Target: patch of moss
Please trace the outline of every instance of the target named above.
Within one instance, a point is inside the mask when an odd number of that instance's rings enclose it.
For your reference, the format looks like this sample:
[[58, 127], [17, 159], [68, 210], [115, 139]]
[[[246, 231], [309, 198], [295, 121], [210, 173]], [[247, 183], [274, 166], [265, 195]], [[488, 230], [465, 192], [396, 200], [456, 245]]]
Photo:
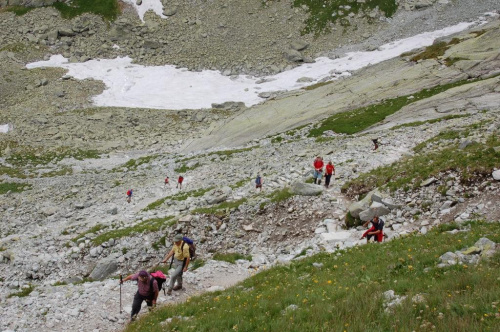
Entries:
[[0, 194], [5, 194], [8, 192], [19, 193], [28, 190], [32, 188], [32, 186], [28, 184], [11, 182], [3, 182], [1, 183], [0, 184]]
[[309, 16], [305, 22], [305, 26], [301, 33], [306, 34], [312, 33], [317, 36], [325, 32], [329, 32], [329, 25], [338, 21], [342, 26], [346, 26], [350, 25], [349, 14], [368, 13], [377, 7], [387, 17], [393, 17], [398, 7], [396, 0], [373, 0], [364, 2], [360, 2], [347, 0], [293, 0], [293, 7], [301, 7], [306, 6]]

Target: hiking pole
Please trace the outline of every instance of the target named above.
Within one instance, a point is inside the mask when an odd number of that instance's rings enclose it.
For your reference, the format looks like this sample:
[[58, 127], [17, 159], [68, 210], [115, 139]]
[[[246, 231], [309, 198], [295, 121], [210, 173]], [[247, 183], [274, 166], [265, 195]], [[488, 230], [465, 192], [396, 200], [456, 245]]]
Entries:
[[122, 276], [120, 273], [120, 315], [122, 312], [122, 285], [123, 281]]

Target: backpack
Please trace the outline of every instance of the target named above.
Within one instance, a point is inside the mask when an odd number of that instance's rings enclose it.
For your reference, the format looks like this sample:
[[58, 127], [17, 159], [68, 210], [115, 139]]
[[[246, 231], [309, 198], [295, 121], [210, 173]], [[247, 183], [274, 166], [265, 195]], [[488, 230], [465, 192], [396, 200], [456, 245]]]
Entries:
[[127, 196], [131, 196], [132, 195], [132, 191], [130, 190], [127, 191]]
[[[190, 260], [193, 261], [195, 260], [196, 256], [196, 247], [193, 240], [187, 237], [183, 237], [183, 242], [181, 246], [181, 250], [183, 250], [184, 244], [187, 244], [189, 247]], [[186, 261], [186, 260], [187, 259], [183, 260]]]
[[[167, 278], [166, 277], [163, 273], [163, 272], [158, 270], [158, 271], [150, 273], [153, 278], [151, 278], [150, 283], [150, 288], [152, 291], [153, 287], [153, 281], [156, 280], [158, 284], [158, 290], [161, 291], [163, 285]], [[165, 294], [165, 290], [164, 288], [164, 292]]]

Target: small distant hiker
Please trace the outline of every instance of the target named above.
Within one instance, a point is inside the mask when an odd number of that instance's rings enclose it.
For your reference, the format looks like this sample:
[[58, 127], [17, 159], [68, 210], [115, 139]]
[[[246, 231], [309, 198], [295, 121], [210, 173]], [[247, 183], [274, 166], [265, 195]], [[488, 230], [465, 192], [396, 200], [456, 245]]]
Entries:
[[256, 188], [256, 189], [260, 189], [261, 192], [262, 190], [262, 179], [260, 175], [261, 174], [257, 174], [257, 176], [255, 180]]
[[332, 162], [333, 161], [329, 161], [325, 168], [326, 168], [325, 173], [325, 187], [328, 188], [329, 188], [330, 180], [333, 174], [334, 176], [335, 174], [335, 168]]
[[319, 156], [317, 156], [313, 163], [314, 169], [313, 177], [314, 179], [314, 184], [316, 184], [316, 183], [320, 185], [321, 183], [323, 168], [324, 164], [323, 159]]
[[131, 200], [133, 193], [133, 189], [129, 189], [127, 192], [127, 202], [130, 203], [131, 201]]
[[374, 144], [373, 152], [374, 151], [378, 149], [378, 138], [374, 138], [373, 140], [372, 138], [372, 141]]
[[177, 182], [176, 188], [182, 189], [182, 184], [184, 179], [182, 175], [180, 175]]
[[169, 185], [169, 179], [168, 175], [165, 179], [165, 186], [168, 185]]
[[[166, 263], [173, 255], [173, 261], [175, 270], [171, 276], [167, 291], [167, 295], [171, 295], [173, 290], [182, 290], [183, 272], [186, 272], [189, 264], [190, 260], [189, 246], [184, 243], [182, 234], [176, 234], [173, 240], [174, 244], [172, 249], [166, 256], [162, 262], [162, 263]], [[177, 280], [177, 285], [173, 286]]]
[[131, 321], [135, 320], [141, 308], [142, 302], [145, 301], [150, 310], [155, 307], [159, 292], [158, 283], [147, 271], [143, 270], [139, 272], [128, 276], [124, 279], [120, 281], [121, 285], [124, 281], [133, 280], [137, 280], [138, 290], [134, 297], [131, 314]]
[[368, 221], [364, 224], [363, 223], [363, 227], [367, 227], [370, 222], [372, 223], [372, 227], [365, 232], [360, 239], [367, 238], [367, 244], [372, 236], [373, 238], [374, 236], [375, 241], [380, 242], [382, 242], [384, 235], [383, 233], [384, 221], [377, 216], [375, 216], [372, 220]]

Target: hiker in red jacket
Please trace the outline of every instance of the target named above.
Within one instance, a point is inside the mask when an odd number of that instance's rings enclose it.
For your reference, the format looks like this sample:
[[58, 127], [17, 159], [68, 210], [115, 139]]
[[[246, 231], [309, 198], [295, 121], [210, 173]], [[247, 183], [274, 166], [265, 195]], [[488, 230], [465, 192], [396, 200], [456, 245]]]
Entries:
[[165, 186], [168, 185], [169, 185], [169, 179], [168, 175], [165, 179]]
[[131, 321], [135, 320], [141, 308], [142, 302], [146, 301], [148, 308], [156, 307], [156, 303], [159, 293], [158, 282], [146, 271], [143, 270], [138, 273], [130, 275], [120, 281], [121, 285], [124, 281], [133, 280], [137, 280], [138, 290], [134, 297], [131, 314]]
[[330, 180], [333, 174], [334, 176], [335, 174], [335, 168], [332, 162], [330, 160], [326, 166], [325, 177], [325, 187], [328, 188], [329, 188]]
[[363, 227], [367, 227], [367, 226], [370, 222], [372, 223], [372, 227], [365, 232], [362, 236], [361, 238], [362, 240], [365, 236], [367, 239], [367, 244], [372, 236], [373, 238], [374, 236], [375, 241], [380, 242], [382, 242], [384, 235], [383, 233], [384, 221], [380, 219], [379, 218], [378, 216], [374, 216], [373, 220], [367, 221], [364, 225], [363, 223]]
[[178, 179], [178, 181], [176, 187], [177, 188], [182, 189], [182, 183], [184, 179], [183, 176], [180, 175]]
[[314, 169], [313, 177], [314, 179], [314, 184], [316, 184], [316, 183], [320, 185], [321, 183], [323, 168], [324, 164], [323, 159], [319, 156], [317, 156], [313, 163]]
[[127, 202], [129, 203], [131, 202], [131, 198], [133, 194], [133, 189], [131, 189], [127, 191]]

